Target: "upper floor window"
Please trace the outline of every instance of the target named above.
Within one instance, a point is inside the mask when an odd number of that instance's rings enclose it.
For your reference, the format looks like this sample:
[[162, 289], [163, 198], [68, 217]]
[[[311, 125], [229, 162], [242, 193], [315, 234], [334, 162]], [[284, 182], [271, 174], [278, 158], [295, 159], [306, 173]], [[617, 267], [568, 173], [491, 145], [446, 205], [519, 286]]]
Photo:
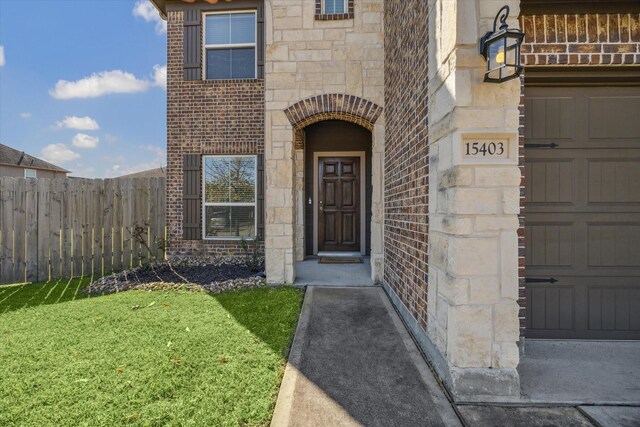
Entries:
[[27, 178], [37, 178], [37, 171], [33, 169], [25, 169], [24, 172], [24, 177]]
[[209, 13], [205, 15], [204, 43], [205, 73], [206, 79], [239, 79], [256, 78], [257, 65], [256, 58], [256, 13], [252, 11], [244, 11], [240, 12]]
[[323, 0], [323, 14], [342, 14], [347, 13], [347, 0]]
[[315, 20], [333, 20], [354, 19], [354, 0], [316, 0]]

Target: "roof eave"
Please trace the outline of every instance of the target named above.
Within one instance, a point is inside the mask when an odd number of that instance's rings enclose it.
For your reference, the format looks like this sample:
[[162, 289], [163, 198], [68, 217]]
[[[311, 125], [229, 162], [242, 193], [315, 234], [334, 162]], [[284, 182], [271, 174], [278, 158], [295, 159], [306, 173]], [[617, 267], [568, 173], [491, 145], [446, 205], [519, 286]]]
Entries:
[[155, 7], [158, 11], [162, 19], [167, 20], [166, 9], [166, 0], [150, 0], [151, 2]]

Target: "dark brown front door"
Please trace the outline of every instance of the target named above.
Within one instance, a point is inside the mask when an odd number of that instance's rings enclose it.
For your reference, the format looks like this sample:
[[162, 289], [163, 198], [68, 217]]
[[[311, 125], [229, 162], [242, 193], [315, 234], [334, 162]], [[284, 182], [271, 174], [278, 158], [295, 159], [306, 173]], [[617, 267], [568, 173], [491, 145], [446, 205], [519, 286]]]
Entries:
[[318, 159], [318, 193], [319, 197], [318, 204], [318, 251], [360, 251], [360, 159], [356, 157], [323, 157]]
[[526, 199], [525, 217], [527, 336], [538, 338], [617, 339], [640, 339], [640, 87], [532, 87], [525, 90], [525, 145]]

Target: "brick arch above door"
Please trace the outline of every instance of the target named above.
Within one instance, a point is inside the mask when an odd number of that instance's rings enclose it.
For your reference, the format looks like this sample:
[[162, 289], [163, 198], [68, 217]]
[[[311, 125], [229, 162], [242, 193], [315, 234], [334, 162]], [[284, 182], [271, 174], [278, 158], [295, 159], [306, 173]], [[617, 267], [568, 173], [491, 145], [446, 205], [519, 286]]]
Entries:
[[284, 112], [293, 127], [295, 149], [304, 149], [304, 128], [317, 122], [329, 120], [340, 120], [353, 123], [372, 131], [375, 123], [381, 114], [383, 109], [378, 105], [370, 101], [356, 96], [341, 94], [324, 94], [301, 100], [287, 108]]

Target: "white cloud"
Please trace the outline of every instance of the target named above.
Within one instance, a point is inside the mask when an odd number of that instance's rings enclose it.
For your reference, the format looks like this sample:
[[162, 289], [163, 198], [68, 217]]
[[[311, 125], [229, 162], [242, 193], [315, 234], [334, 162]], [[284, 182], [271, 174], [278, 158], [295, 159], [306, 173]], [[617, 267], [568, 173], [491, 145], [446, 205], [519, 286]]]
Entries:
[[72, 141], [73, 145], [80, 148], [95, 148], [98, 144], [100, 138], [81, 133], [77, 133], [74, 137]]
[[0, 67], [1, 67], [5, 65], [5, 61], [4, 46], [0, 45]]
[[22, 112], [21, 114], [20, 112], [20, 117], [24, 119], [28, 119], [31, 118], [32, 114], [33, 113], [27, 112]]
[[157, 34], [161, 34], [166, 33], [167, 29], [167, 22], [160, 17], [159, 13], [155, 7], [147, 0], [138, 0], [134, 6], [132, 12], [134, 16], [143, 18], [147, 22], [155, 22], [156, 25], [155, 28]]
[[75, 177], [90, 178], [95, 178], [95, 168], [82, 162], [78, 162], [71, 166], [72, 170], [73, 171], [71, 175]]
[[54, 89], [50, 90], [50, 95], [57, 99], [90, 98], [98, 97], [103, 95], [117, 93], [133, 93], [146, 91], [150, 85], [149, 81], [137, 79], [133, 74], [117, 70], [93, 73], [90, 77], [88, 77], [75, 81], [59, 80], [56, 84]]
[[152, 68], [154, 69], [153, 73], [153, 77], [154, 85], [162, 88], [166, 90], [167, 82], [167, 65], [162, 66], [156, 65]]
[[75, 116], [67, 116], [64, 120], [57, 122], [56, 125], [59, 128], [73, 129], [80, 130], [99, 130], [99, 125], [95, 120], [88, 116], [81, 117]]
[[53, 163], [62, 163], [74, 160], [80, 157], [80, 155], [70, 149], [63, 143], [59, 143], [57, 144], [50, 144], [43, 148], [41, 152], [42, 157], [46, 160]]
[[[142, 171], [157, 168], [166, 165], [166, 150], [162, 147], [151, 145], [145, 145], [139, 147], [154, 154], [148, 161], [132, 164], [127, 164], [128, 157], [126, 158], [120, 156], [108, 158], [109, 162], [111, 165], [105, 172], [105, 177], [115, 177]], [[103, 159], [107, 162], [107, 157]]]

